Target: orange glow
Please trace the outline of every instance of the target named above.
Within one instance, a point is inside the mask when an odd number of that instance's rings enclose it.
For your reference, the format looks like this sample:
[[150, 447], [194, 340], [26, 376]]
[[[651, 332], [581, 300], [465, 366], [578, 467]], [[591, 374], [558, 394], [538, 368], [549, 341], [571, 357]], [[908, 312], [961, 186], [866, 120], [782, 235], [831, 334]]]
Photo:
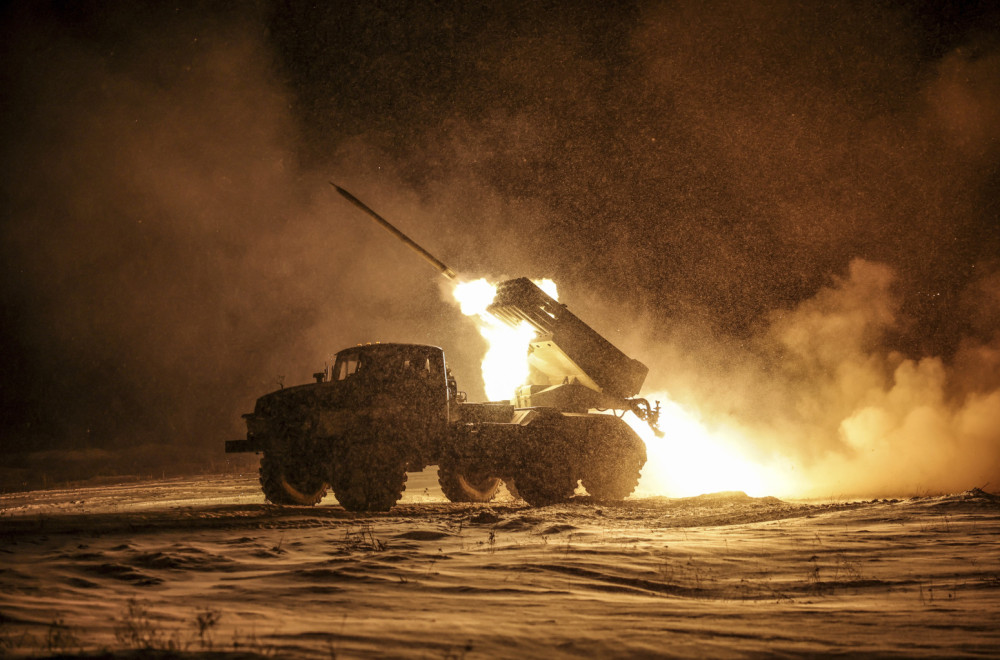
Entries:
[[663, 393], [648, 395], [648, 399], [661, 401], [660, 427], [664, 432], [664, 438], [656, 438], [647, 425], [632, 415], [626, 415], [625, 420], [646, 443], [648, 457], [636, 495], [683, 497], [723, 491], [742, 491], [753, 497], [786, 495], [792, 493], [792, 485], [787, 477], [788, 470], [774, 465], [763, 465], [746, 456], [740, 447], [751, 444], [748, 438], [737, 430], [723, 427], [712, 431], [705, 427], [696, 416], [672, 401]]

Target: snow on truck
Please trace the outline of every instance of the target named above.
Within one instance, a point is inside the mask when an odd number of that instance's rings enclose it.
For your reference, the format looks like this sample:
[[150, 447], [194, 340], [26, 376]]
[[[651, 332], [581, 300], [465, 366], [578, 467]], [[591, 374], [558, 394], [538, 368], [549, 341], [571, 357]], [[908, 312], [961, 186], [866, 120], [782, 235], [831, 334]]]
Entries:
[[[313, 505], [331, 489], [342, 506], [351, 511], [387, 511], [398, 501], [405, 487], [406, 474], [437, 464], [441, 491], [454, 502], [485, 502], [493, 498], [502, 480], [510, 492], [536, 507], [568, 500], [580, 482], [590, 495], [599, 500], [620, 500], [634, 491], [647, 456], [643, 441], [619, 416], [591, 411], [632, 412], [655, 430], [660, 409], [637, 397], [648, 370], [641, 362], [631, 359], [528, 279], [520, 278], [500, 283], [488, 313], [512, 327], [528, 323], [535, 333], [526, 352], [530, 370], [529, 383], [517, 388], [510, 401], [468, 402], [448, 369], [443, 349], [434, 346], [386, 343], [360, 345], [339, 351], [331, 367], [313, 375], [315, 382], [275, 391], [258, 398], [253, 413], [246, 414], [247, 438], [226, 442], [226, 452], [260, 452], [260, 483], [267, 500], [279, 505]], [[426, 259], [449, 279], [457, 279], [453, 271], [344, 189], [334, 186], [341, 194]]]

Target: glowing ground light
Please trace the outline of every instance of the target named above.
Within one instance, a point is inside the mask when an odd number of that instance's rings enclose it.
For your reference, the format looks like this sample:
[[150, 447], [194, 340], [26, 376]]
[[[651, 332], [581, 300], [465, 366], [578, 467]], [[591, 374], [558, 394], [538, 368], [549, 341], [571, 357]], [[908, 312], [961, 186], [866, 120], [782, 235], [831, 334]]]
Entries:
[[664, 495], [674, 497], [684, 497], [723, 491], [742, 491], [753, 497], [785, 494], [790, 488], [785, 471], [756, 462], [745, 456], [739, 447], [749, 445], [748, 439], [739, 432], [731, 429], [708, 430], [696, 417], [662, 394], [653, 394], [649, 398], [661, 400], [660, 428], [664, 431], [664, 438], [656, 438], [646, 424], [629, 413], [624, 419], [643, 439], [647, 447], [647, 459], [637, 493], [641, 495]]

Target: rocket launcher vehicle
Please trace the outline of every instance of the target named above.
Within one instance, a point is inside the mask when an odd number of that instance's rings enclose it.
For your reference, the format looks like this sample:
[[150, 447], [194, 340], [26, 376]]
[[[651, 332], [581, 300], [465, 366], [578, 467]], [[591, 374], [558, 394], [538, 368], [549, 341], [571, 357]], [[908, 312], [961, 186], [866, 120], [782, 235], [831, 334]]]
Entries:
[[[637, 396], [649, 370], [644, 364], [626, 355], [588, 325], [526, 278], [516, 278], [499, 283], [493, 302], [486, 310], [496, 318], [514, 328], [528, 322], [536, 333], [528, 346], [529, 382], [518, 388], [512, 399], [518, 408], [551, 407], [570, 412], [585, 413], [592, 409], [630, 411], [647, 423], [658, 436], [663, 436], [657, 425], [660, 410], [659, 401], [652, 407], [646, 399]], [[346, 190], [330, 182], [339, 193], [416, 252], [448, 279], [457, 280], [455, 272]]]

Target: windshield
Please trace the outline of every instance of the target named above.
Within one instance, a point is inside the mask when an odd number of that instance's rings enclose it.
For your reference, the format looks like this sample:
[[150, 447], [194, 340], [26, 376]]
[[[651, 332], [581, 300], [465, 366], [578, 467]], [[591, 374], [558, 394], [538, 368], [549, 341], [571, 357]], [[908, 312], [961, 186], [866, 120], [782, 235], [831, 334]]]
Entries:
[[331, 376], [331, 380], [342, 381], [361, 373], [373, 374], [377, 373], [384, 377], [392, 374], [414, 376], [430, 376], [435, 369], [436, 362], [426, 350], [415, 347], [385, 346], [367, 347], [361, 349], [341, 352], [337, 356]]
[[334, 380], [343, 380], [357, 372], [360, 361], [360, 356], [355, 352], [350, 354], [342, 354], [338, 355], [334, 368], [332, 378]]

